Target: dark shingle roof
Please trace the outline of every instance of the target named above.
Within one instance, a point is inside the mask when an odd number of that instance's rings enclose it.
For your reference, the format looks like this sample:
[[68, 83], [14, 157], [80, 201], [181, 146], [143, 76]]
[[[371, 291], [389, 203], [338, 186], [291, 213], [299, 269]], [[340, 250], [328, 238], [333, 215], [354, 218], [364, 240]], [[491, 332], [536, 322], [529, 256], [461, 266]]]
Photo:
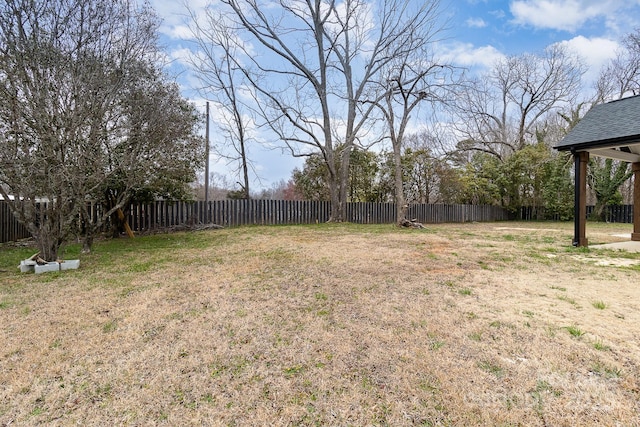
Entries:
[[640, 142], [640, 96], [635, 96], [594, 106], [555, 148], [559, 150], [577, 149], [622, 146]]

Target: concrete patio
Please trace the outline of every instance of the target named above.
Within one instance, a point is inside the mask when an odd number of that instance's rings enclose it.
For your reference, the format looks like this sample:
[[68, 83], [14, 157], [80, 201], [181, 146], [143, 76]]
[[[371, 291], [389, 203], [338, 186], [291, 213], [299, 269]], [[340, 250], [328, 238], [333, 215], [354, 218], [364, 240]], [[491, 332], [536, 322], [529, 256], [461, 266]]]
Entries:
[[640, 241], [631, 241], [631, 234], [627, 234], [625, 235], [616, 235], [616, 237], [626, 238], [630, 240], [623, 241], [604, 244], [594, 245], [589, 245], [589, 249], [596, 249], [619, 250], [623, 250], [629, 252], [636, 253], [640, 253]]

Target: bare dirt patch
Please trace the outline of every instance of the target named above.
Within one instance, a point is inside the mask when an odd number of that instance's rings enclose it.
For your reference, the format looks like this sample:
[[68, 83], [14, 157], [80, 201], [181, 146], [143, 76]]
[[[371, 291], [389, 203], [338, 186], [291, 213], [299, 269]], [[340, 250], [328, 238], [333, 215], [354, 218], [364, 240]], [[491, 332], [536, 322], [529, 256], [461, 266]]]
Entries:
[[[262, 227], [210, 231], [167, 237], [166, 249], [144, 252], [144, 241], [154, 242], [162, 235], [139, 239], [107, 266], [96, 254], [84, 258], [78, 272], [40, 276], [0, 273], [0, 425], [455, 425], [640, 425], [640, 270], [633, 266], [599, 265], [598, 258], [640, 259], [640, 254], [587, 251], [571, 247], [572, 224], [500, 224], [432, 225], [423, 230], [398, 230], [390, 226], [323, 225], [304, 227]], [[606, 241], [611, 233], [626, 231], [619, 226], [593, 226], [590, 239]]]

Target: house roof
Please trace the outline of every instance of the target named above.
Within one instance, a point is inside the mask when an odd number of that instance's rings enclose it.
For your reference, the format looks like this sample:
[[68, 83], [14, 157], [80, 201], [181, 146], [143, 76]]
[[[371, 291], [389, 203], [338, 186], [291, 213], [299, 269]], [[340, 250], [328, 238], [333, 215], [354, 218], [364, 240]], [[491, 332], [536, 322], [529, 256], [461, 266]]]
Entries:
[[555, 148], [559, 150], [587, 151], [595, 155], [631, 162], [640, 162], [640, 96], [634, 96], [594, 106]]

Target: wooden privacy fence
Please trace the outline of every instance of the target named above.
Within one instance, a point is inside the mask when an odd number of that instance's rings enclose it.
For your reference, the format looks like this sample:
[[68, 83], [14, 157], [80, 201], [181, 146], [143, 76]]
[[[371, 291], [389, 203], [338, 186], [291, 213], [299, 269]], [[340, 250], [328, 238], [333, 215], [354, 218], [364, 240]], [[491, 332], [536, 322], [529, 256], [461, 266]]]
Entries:
[[[251, 200], [217, 200], [215, 201], [180, 202], [158, 201], [151, 203], [134, 203], [124, 208], [130, 226], [134, 231], [143, 232], [187, 225], [206, 224], [216, 224], [227, 227], [246, 225], [280, 225], [321, 223], [330, 220], [331, 202], [317, 201]], [[481, 205], [463, 205], [422, 204], [409, 206], [407, 217], [423, 223], [472, 222], [508, 220], [509, 216], [507, 211], [501, 207]], [[347, 221], [362, 224], [393, 224], [396, 218], [396, 206], [392, 203], [347, 203]], [[30, 237], [28, 230], [15, 220], [6, 203], [0, 200], [0, 243]]]
[[31, 235], [25, 226], [16, 220], [10, 209], [8, 202], [4, 200], [0, 200], [0, 243], [19, 240], [20, 239], [31, 237]]
[[[132, 204], [128, 210], [130, 227], [135, 231], [146, 231], [190, 224], [208, 224], [212, 223], [228, 227], [247, 225], [278, 225], [319, 223], [329, 221], [331, 209], [331, 202], [313, 201], [251, 200], [219, 200], [206, 203], [201, 201], [188, 203], [160, 201], [148, 204]], [[410, 205], [407, 217], [425, 223], [488, 221], [509, 220], [508, 212], [504, 209], [496, 206], [464, 205], [423, 205]], [[347, 216], [346, 221], [363, 224], [389, 224], [396, 222], [396, 206], [392, 203], [347, 203], [346, 212]]]
[[[453, 205], [441, 204], [414, 204], [409, 206], [406, 215], [408, 219], [414, 219], [421, 223], [470, 222], [495, 221], [508, 220], [509, 216], [507, 210], [501, 207], [485, 205], [469, 205], [457, 204]], [[396, 222], [396, 205], [392, 203], [358, 203], [347, 203], [347, 221], [355, 223], [372, 224], [391, 224]]]
[[[604, 220], [607, 222], [616, 223], [633, 223], [633, 205], [614, 205], [612, 206], [608, 206], [605, 210], [605, 216]], [[595, 206], [587, 206], [587, 217], [589, 218], [595, 209]]]
[[[521, 207], [518, 213], [510, 219], [526, 221], [547, 220], [558, 221], [570, 218], [562, 218], [557, 214], [551, 214], [543, 207]], [[614, 205], [606, 207], [604, 214], [604, 221], [612, 223], [633, 223], [633, 205]], [[595, 209], [595, 206], [591, 205], [586, 207], [586, 211], [587, 219], [591, 217]]]
[[135, 231], [143, 231], [166, 228], [184, 225], [207, 224], [216, 224], [227, 227], [246, 225], [273, 225], [306, 224], [328, 221], [330, 214], [330, 203], [318, 201], [249, 200], [218, 200], [214, 201], [179, 202], [159, 201], [146, 204], [132, 203], [126, 210], [131, 228]]

